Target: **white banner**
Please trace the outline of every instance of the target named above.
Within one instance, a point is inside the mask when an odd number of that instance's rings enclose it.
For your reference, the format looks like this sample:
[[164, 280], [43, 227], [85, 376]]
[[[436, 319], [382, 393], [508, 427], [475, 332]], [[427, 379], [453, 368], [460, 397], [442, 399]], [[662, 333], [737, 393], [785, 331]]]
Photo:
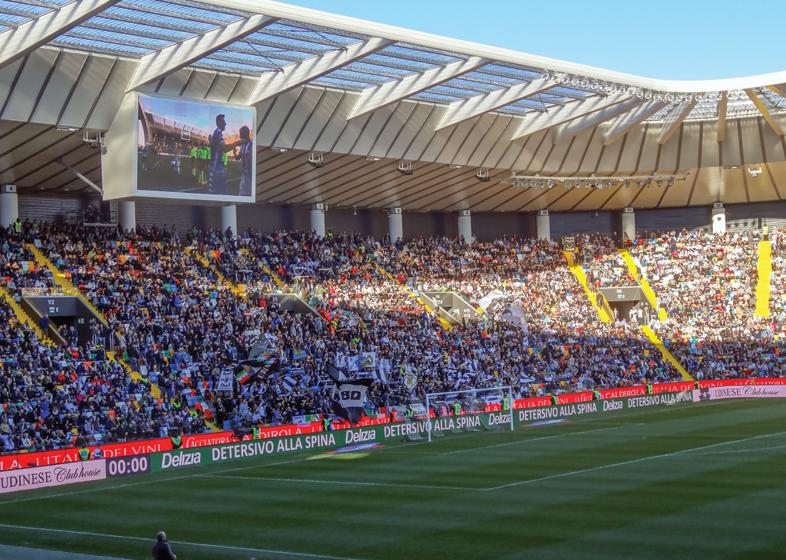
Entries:
[[747, 385], [745, 386], [727, 386], [697, 389], [693, 391], [693, 401], [697, 402], [705, 400], [712, 400], [734, 398], [771, 398], [786, 397], [786, 386], [778, 385]]
[[99, 459], [87, 461], [14, 470], [0, 472], [0, 493], [6, 493], [92, 481], [106, 479], [106, 459]]
[[335, 385], [333, 392], [333, 400], [339, 403], [341, 407], [345, 408], [356, 407], [362, 407], [366, 400], [368, 386], [363, 384], [343, 383]]
[[233, 370], [226, 369], [221, 372], [218, 382], [216, 386], [216, 391], [222, 391], [232, 393], [234, 384], [234, 379]]
[[503, 313], [500, 318], [501, 320], [518, 326], [525, 330], [527, 329], [527, 323], [526, 314], [523, 305], [520, 301], [516, 301], [509, 306]]
[[506, 297], [504, 293], [498, 290], [493, 290], [478, 300], [478, 306], [485, 312], [489, 306], [493, 301], [502, 297]]

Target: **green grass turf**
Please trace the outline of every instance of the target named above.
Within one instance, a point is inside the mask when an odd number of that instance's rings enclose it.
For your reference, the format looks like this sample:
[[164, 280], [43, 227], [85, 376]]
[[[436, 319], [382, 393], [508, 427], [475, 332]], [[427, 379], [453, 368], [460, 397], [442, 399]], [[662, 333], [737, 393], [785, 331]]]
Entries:
[[307, 460], [312, 454], [264, 458], [70, 487], [7, 495], [0, 499], [0, 543], [126, 558], [148, 558], [154, 534], [165, 528], [181, 560], [320, 558], [374, 560], [427, 559], [704, 558], [782, 558], [786, 545], [786, 476], [786, 401], [761, 399], [678, 405], [582, 418], [566, 423], [519, 430], [448, 435], [429, 443], [388, 445], [358, 458]]

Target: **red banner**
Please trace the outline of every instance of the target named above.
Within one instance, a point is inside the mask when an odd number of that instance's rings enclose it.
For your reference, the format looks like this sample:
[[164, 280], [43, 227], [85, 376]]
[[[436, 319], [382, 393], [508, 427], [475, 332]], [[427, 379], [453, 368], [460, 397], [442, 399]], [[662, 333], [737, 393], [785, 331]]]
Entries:
[[184, 448], [189, 448], [223, 444], [230, 443], [234, 443], [238, 441], [238, 439], [232, 431], [224, 431], [220, 432], [215, 432], [183, 436], [181, 446]]
[[642, 385], [636, 385], [638, 386], [627, 387], [623, 387], [608, 389], [602, 389], [598, 391], [601, 399], [621, 398], [646, 395], [647, 393], [646, 386]]
[[592, 401], [594, 399], [594, 395], [592, 391], [582, 391], [584, 392], [570, 393], [562, 394], [558, 395], [558, 404], [562, 405], [565, 404], [569, 404]]
[[519, 399], [515, 400], [514, 408], [518, 409], [537, 408], [550, 406], [553, 404], [552, 397], [548, 396], [544, 396], [542, 397], [535, 397]]
[[691, 381], [684, 381], [682, 382], [660, 383], [653, 385], [653, 394], [681, 392], [694, 389], [695, 382]]
[[318, 432], [322, 431], [322, 426], [320, 422], [314, 422], [306, 424], [295, 424], [267, 427], [260, 427], [260, 438], [265, 439], [275, 437], [290, 436]]

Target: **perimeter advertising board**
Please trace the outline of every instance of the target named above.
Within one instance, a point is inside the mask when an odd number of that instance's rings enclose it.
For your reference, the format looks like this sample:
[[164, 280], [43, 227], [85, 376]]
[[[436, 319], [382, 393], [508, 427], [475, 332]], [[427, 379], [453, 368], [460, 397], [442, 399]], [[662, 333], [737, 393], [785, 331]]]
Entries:
[[[258, 440], [194, 449], [184, 449], [153, 454], [151, 458], [151, 472], [161, 472], [187, 467], [210, 465], [268, 456], [276, 456], [307, 451], [321, 451], [340, 447], [406, 441], [427, 435], [429, 431], [436, 436], [454, 432], [458, 432], [507, 429], [510, 425], [510, 411], [497, 411], [483, 413], [418, 420], [410, 422], [389, 423], [361, 428]], [[562, 420], [574, 417], [637, 409], [644, 407], [666, 406], [693, 402], [691, 391], [670, 393], [586, 402], [580, 402], [543, 407], [514, 410], [514, 424], [520, 427], [536, 424], [545, 420]]]
[[748, 385], [744, 386], [730, 386], [708, 387], [698, 389], [693, 391], [693, 400], [697, 402], [705, 400], [713, 400], [735, 398], [781, 398], [786, 397], [786, 386], [781, 385], [765, 386], [757, 386]]
[[[429, 431], [436, 436], [451, 432], [507, 429], [510, 424], [510, 411], [495, 410], [483, 413], [391, 423], [376, 419], [361, 427], [324, 432], [319, 429], [319, 423], [271, 428], [262, 440], [240, 441], [230, 431], [183, 437], [183, 448], [173, 451], [170, 440], [163, 439], [102, 446], [106, 459], [79, 462], [76, 449], [71, 449], [0, 457], [4, 462], [5, 471], [0, 470], [0, 493], [13, 492], [154, 472], [160, 472], [187, 467], [231, 462], [258, 457], [313, 451], [324, 451], [341, 447], [370, 445], [423, 438]], [[649, 388], [642, 386], [612, 389], [599, 392], [600, 399], [587, 400], [587, 392], [549, 397], [515, 400], [514, 424], [520, 428], [567, 420], [575, 417], [679, 404], [707, 399], [786, 397], [786, 379], [763, 379], [700, 381], [696, 390], [694, 381], [656, 384]]]
[[106, 479], [106, 463], [104, 459], [84, 461], [84, 462], [19, 469], [0, 473], [0, 493], [6, 493], [51, 487]]

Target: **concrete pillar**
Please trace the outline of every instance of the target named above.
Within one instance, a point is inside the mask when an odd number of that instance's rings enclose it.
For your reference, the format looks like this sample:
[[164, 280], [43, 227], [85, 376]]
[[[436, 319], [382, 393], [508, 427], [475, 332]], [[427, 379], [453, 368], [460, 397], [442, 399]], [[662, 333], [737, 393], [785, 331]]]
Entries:
[[221, 217], [222, 231], [226, 232], [227, 228], [230, 228], [234, 236], [238, 236], [237, 223], [237, 205], [227, 205], [222, 207]]
[[17, 221], [19, 215], [18, 210], [18, 199], [16, 189], [16, 185], [12, 184], [5, 184], [0, 187], [0, 227], [5, 228]]
[[473, 240], [472, 234], [471, 217], [471, 210], [460, 210], [458, 218], [458, 232], [460, 239], [462, 236], [466, 244], [471, 244]]
[[326, 233], [325, 220], [325, 207], [323, 203], [316, 203], [311, 206], [310, 217], [311, 231], [316, 233], [319, 237], [324, 237]]
[[623, 209], [621, 217], [621, 233], [622, 231], [621, 239], [623, 243], [630, 242], [634, 242], [636, 238], [636, 226], [634, 209], [629, 207]]
[[712, 234], [722, 234], [726, 233], [726, 213], [724, 205], [720, 202], [713, 203], [712, 214]]
[[548, 210], [541, 210], [537, 212], [536, 221], [536, 230], [537, 238], [541, 240], [551, 240], [550, 228], [550, 216]]
[[388, 216], [389, 236], [392, 243], [393, 243], [403, 238], [403, 218], [401, 208], [392, 208], [388, 210]]
[[135, 201], [132, 200], [128, 201], [119, 201], [119, 217], [120, 227], [122, 231], [135, 231], [136, 224]]

